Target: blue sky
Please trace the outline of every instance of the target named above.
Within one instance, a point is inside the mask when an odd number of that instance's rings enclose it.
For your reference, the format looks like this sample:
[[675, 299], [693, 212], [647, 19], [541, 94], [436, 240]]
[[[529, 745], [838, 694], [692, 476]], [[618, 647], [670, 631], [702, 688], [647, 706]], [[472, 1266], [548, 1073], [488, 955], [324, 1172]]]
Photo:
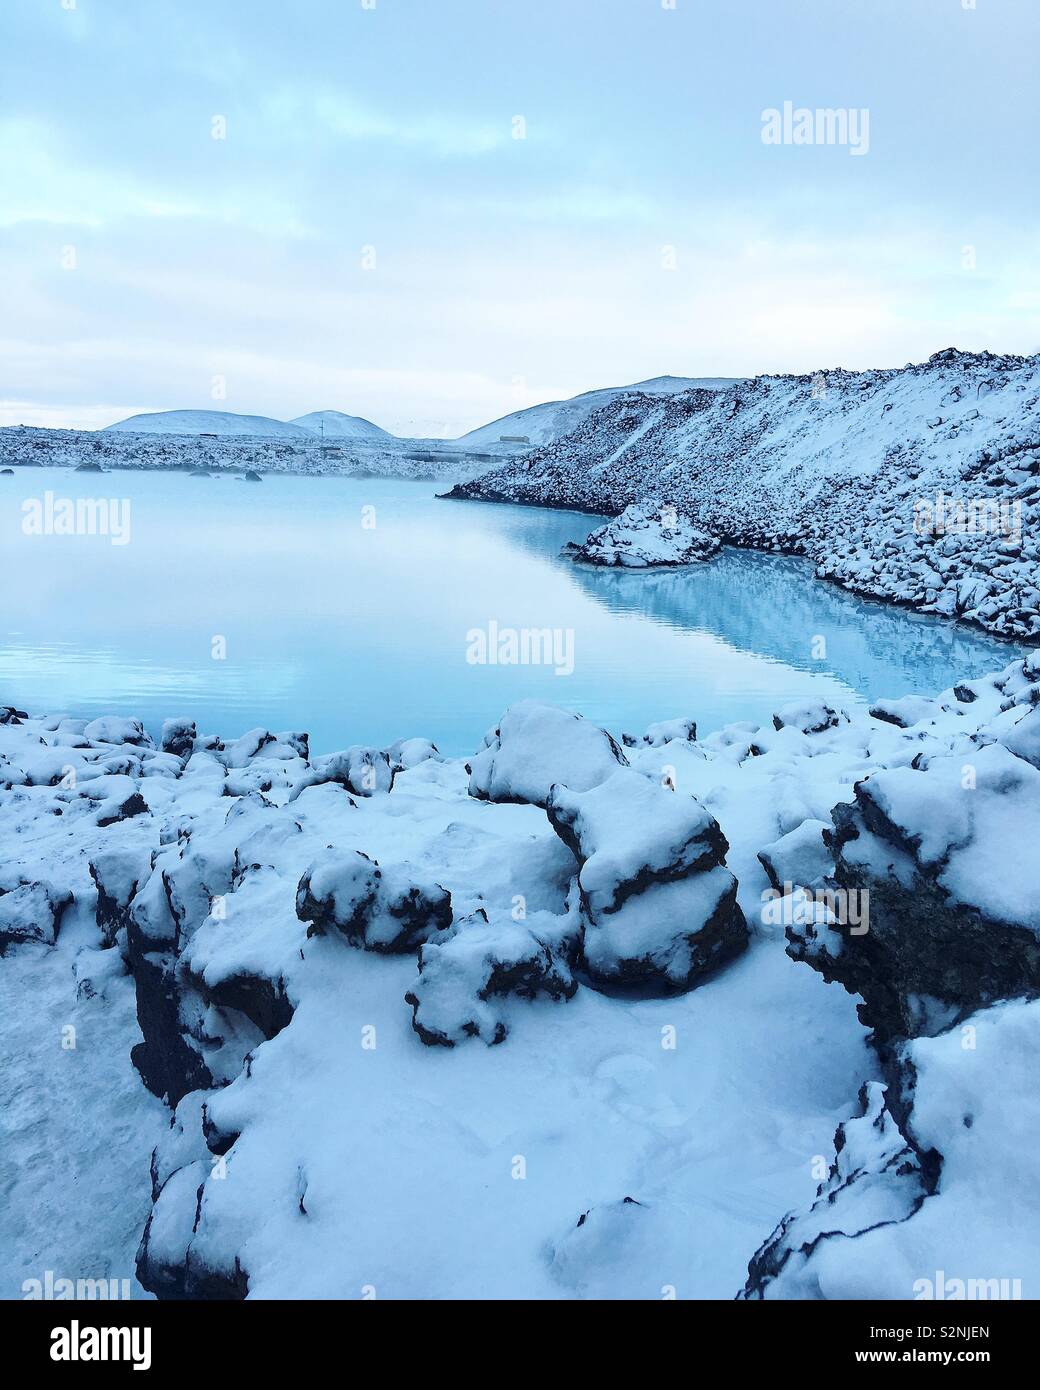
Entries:
[[[4, 0], [0, 23], [0, 423], [102, 425], [140, 409], [214, 408], [287, 417], [322, 407], [362, 414], [401, 434], [452, 435], [526, 404], [662, 374], [721, 375], [905, 363], [948, 345], [1018, 352], [1040, 351], [1040, 190], [1035, 66], [1040, 43], [1038, 0], [855, 0], [657, 0], [273, 0]], [[869, 151], [860, 158], [844, 146], [763, 144], [762, 111], [794, 105], [869, 110]], [[215, 116], [226, 121], [226, 139], [213, 139]]]

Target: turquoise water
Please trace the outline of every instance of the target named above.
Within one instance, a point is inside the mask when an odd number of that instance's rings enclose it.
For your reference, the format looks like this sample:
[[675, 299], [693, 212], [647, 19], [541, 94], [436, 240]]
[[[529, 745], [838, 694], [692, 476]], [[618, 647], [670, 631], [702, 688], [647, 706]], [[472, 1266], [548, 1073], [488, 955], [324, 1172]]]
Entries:
[[[522, 697], [549, 699], [620, 731], [641, 732], [651, 720], [692, 715], [703, 732], [738, 719], [764, 720], [783, 702], [812, 694], [853, 705], [885, 695], [934, 692], [1010, 662], [1019, 649], [947, 623], [856, 599], [814, 579], [805, 561], [728, 551], [709, 564], [678, 572], [603, 573], [558, 558], [565, 541], [583, 538], [597, 520], [580, 514], [437, 500], [435, 484], [267, 475], [261, 483], [137, 472], [80, 475], [70, 470], [20, 469], [0, 479], [0, 544], [5, 563], [0, 612], [0, 701], [41, 713], [135, 715], [155, 732], [165, 717], [188, 714], [204, 731], [233, 736], [255, 726], [309, 730], [315, 751], [423, 734], [448, 753], [472, 752], [508, 704]], [[54, 498], [113, 498], [129, 503], [129, 540], [121, 546], [102, 535], [23, 534], [24, 502]], [[474, 664], [474, 634], [495, 623], [498, 629], [556, 629], [556, 664]]]

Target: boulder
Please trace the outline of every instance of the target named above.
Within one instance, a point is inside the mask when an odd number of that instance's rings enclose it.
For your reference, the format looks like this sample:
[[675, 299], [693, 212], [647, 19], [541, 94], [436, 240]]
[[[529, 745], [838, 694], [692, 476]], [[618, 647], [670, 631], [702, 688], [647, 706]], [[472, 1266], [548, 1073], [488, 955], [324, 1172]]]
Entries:
[[692, 518], [668, 504], [655, 499], [629, 504], [620, 515], [592, 532], [583, 544], [569, 544], [564, 553], [577, 562], [612, 567], [643, 568], [687, 565], [708, 560], [720, 550], [720, 543], [717, 538], [694, 524]]
[[728, 845], [716, 821], [693, 796], [677, 792], [632, 769], [621, 769], [595, 787], [583, 792], [559, 785], [551, 788], [546, 807], [550, 823], [578, 859], [583, 933], [580, 962], [594, 982], [672, 992], [687, 990], [742, 951], [748, 942], [746, 922], [736, 902], [737, 881], [724, 866]]
[[481, 1037], [489, 1046], [503, 1041], [509, 1031], [500, 1005], [506, 996], [529, 1000], [543, 996], [555, 1001], [571, 999], [578, 987], [566, 962], [523, 923], [490, 921], [481, 909], [453, 929], [445, 941], [431, 941], [419, 949], [419, 979], [405, 997], [413, 1010], [413, 1028], [426, 1045], [451, 1047], [469, 1037]]
[[552, 785], [559, 782], [579, 792], [597, 785], [627, 762], [618, 744], [608, 733], [580, 716], [537, 701], [522, 701], [508, 708], [499, 725], [488, 737], [485, 747], [467, 762], [470, 795], [486, 801], [527, 803], [545, 807]]
[[381, 953], [408, 953], [452, 925], [451, 895], [431, 878], [405, 862], [382, 866], [361, 852], [330, 849], [307, 868], [298, 885], [295, 908], [300, 919], [309, 923], [308, 936], [335, 930], [353, 946]]

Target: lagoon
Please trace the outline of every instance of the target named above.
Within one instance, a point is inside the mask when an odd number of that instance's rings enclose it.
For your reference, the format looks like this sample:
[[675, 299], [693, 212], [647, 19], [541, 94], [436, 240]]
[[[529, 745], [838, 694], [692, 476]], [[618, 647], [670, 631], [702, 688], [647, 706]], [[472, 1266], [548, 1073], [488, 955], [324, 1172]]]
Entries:
[[[448, 754], [472, 753], [509, 703], [532, 696], [579, 711], [615, 732], [641, 732], [653, 720], [694, 717], [702, 734], [735, 720], [763, 721], [793, 698], [821, 698], [851, 707], [885, 696], [935, 692], [1011, 662], [1021, 649], [961, 626], [856, 598], [816, 579], [805, 560], [726, 550], [708, 564], [675, 571], [614, 572], [576, 566], [559, 555], [566, 541], [583, 539], [599, 519], [574, 513], [437, 499], [438, 483], [266, 474], [260, 483], [185, 473], [19, 468], [0, 478], [0, 551], [5, 559], [0, 634], [0, 704], [85, 718], [107, 713], [139, 716], [154, 734], [167, 716], [190, 716], [202, 731], [232, 737], [256, 726], [309, 731], [314, 751], [426, 735]], [[23, 525], [49, 492], [55, 502], [111, 499], [126, 534], [63, 534]], [[503, 633], [516, 633], [519, 660], [501, 659]]]

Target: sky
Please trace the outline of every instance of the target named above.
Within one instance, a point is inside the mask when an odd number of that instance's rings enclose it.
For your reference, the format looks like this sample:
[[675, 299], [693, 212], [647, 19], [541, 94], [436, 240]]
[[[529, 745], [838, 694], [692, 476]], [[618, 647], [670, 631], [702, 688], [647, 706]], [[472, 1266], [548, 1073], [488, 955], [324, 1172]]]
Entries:
[[[362, 415], [401, 435], [450, 437], [526, 405], [663, 374], [725, 376], [904, 364], [948, 346], [1022, 353], [1040, 351], [1040, 188], [1036, 105], [1040, 12], [1038, 0], [292, 0], [2, 0], [0, 7], [0, 422], [95, 428], [140, 411], [190, 407], [289, 417], [324, 408]], [[769, 110], [852, 111], [854, 141], [765, 142]]]

